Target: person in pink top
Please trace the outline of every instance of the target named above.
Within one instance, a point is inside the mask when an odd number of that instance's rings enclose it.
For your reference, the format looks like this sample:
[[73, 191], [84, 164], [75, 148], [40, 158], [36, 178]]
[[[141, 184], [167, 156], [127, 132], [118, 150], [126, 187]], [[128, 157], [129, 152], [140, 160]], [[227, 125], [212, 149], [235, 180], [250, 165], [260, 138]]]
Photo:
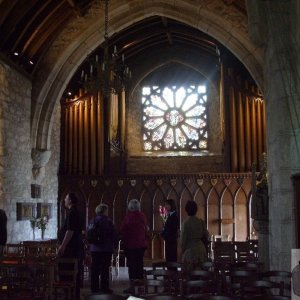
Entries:
[[[143, 259], [144, 257], [144, 253], [147, 247], [147, 240], [146, 235], [148, 228], [146, 217], [140, 210], [140, 202], [136, 199], [131, 199], [128, 204], [128, 211], [122, 223], [121, 228], [121, 234], [122, 240], [124, 247], [124, 252], [127, 259], [128, 270], [129, 276], [131, 283], [136, 279], [143, 279], [144, 267]], [[124, 293], [132, 293], [133, 291], [132, 286], [124, 291]]]

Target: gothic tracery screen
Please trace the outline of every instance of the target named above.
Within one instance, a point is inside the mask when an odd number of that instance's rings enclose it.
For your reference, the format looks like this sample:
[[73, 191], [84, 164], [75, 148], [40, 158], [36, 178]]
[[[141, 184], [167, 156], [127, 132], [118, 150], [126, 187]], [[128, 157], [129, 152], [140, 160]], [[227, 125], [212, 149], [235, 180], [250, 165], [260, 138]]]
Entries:
[[142, 94], [143, 118], [143, 149], [146, 151], [171, 150], [205, 150], [208, 148], [207, 111], [207, 93], [205, 85], [190, 85], [186, 87], [180, 86], [161, 87], [157, 86], [143, 87]]

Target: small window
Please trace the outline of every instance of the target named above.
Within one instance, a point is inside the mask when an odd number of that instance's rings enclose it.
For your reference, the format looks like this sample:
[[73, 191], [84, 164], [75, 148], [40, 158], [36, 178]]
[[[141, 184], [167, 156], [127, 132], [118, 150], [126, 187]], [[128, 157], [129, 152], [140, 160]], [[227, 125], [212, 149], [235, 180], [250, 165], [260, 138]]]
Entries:
[[207, 113], [207, 89], [205, 85], [191, 85], [186, 87], [182, 86], [165, 86], [167, 87], [151, 86], [143, 87], [142, 92], [143, 126], [143, 149], [146, 151], [162, 151], [173, 150], [177, 151], [190, 150], [207, 150], [208, 146]]

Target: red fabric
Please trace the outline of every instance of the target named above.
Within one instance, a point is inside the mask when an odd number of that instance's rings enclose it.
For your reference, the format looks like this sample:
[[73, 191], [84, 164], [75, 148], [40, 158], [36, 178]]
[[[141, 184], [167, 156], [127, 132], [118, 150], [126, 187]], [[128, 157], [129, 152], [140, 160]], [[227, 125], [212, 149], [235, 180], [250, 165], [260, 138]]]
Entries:
[[124, 246], [126, 248], [132, 249], [137, 248], [143, 248], [147, 247], [146, 233], [146, 229], [147, 225], [146, 217], [142, 212], [138, 211], [133, 211], [135, 212], [128, 212], [124, 219], [122, 224], [121, 227], [121, 233]]

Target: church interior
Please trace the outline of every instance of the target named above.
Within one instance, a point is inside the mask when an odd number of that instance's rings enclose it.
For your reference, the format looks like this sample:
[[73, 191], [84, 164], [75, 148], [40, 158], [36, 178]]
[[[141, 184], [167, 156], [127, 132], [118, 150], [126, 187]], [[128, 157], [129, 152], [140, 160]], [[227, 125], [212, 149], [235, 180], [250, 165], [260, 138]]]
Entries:
[[255, 239], [258, 243], [258, 259], [271, 269], [291, 271], [294, 251], [300, 246], [300, 123], [299, 79], [300, 69], [299, 48], [300, 2], [296, 0], [150, 0], [61, 0], [39, 1], [1, 0], [0, 5], [0, 206], [7, 214], [8, 244], [42, 239], [41, 230], [32, 226], [32, 219], [47, 217], [47, 226], [43, 233], [43, 239], [56, 239], [65, 218], [64, 198], [70, 191], [78, 195], [83, 234], [99, 203], [107, 203], [112, 221], [118, 229], [126, 213], [129, 200], [138, 199], [147, 218], [151, 233], [151, 243], [144, 257], [149, 262], [164, 259], [164, 245], [160, 235], [163, 224], [158, 208], [167, 199], [175, 199], [181, 226], [187, 217], [184, 207], [187, 201], [192, 200], [198, 204], [197, 216], [204, 220], [212, 239], [220, 238], [225, 241], [241, 242]]

